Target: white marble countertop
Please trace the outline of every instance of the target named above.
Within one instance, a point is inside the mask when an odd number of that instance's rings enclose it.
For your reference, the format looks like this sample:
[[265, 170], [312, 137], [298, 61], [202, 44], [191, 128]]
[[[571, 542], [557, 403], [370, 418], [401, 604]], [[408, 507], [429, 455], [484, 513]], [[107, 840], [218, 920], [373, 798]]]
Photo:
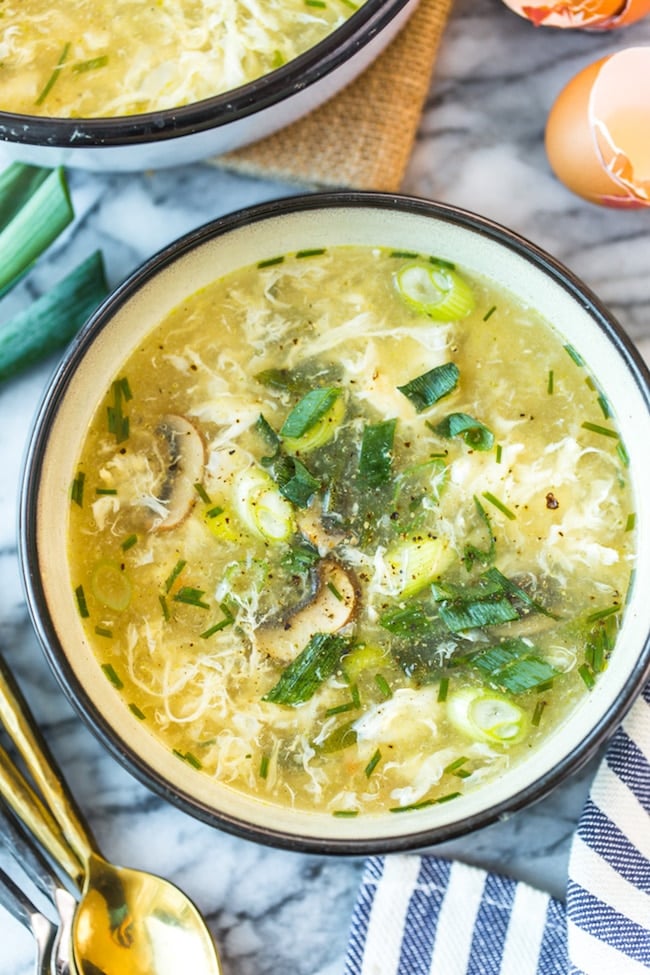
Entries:
[[[51, 361], [0, 387], [0, 646], [14, 670], [106, 855], [120, 862], [153, 870], [179, 883], [205, 912], [221, 951], [225, 975], [263, 975], [285, 970], [300, 975], [339, 975], [342, 971], [349, 921], [362, 867], [361, 859], [326, 858], [267, 849], [201, 825], [147, 790], [121, 768], [76, 717], [51, 677], [30, 627], [20, 585], [15, 540], [15, 513], [22, 455], [32, 416], [53, 365]], [[498, 0], [457, 0], [441, 49], [429, 97], [403, 190], [477, 211], [523, 234], [563, 261], [600, 296], [647, 355], [650, 351], [650, 211], [614, 211], [595, 207], [570, 194], [552, 177], [543, 150], [543, 132], [547, 112], [560, 89], [581, 66], [619, 48], [650, 43], [650, 18], [623, 31], [603, 35], [539, 29], [516, 17]], [[105, 256], [112, 286], [118, 283], [144, 259], [182, 233], [232, 209], [299, 191], [295, 187], [234, 176], [200, 164], [180, 169], [133, 175], [69, 174], [78, 219], [4, 305], [7, 310], [24, 305], [99, 245]], [[575, 776], [544, 801], [504, 822], [437, 850], [498, 869], [562, 895], [569, 842], [594, 766]], [[33, 948], [29, 935], [0, 910], [0, 969], [4, 975], [24, 975], [33, 970]]]

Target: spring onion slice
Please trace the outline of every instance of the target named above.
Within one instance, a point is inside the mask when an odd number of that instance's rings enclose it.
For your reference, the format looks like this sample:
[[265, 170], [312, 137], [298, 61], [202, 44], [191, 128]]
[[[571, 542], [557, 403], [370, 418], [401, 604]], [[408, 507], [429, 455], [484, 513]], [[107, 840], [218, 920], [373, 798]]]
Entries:
[[528, 729], [528, 719], [524, 711], [507, 698], [483, 688], [467, 687], [449, 696], [447, 703], [447, 717], [458, 730], [472, 740], [495, 744], [509, 745], [519, 742], [526, 736]]
[[289, 414], [280, 430], [281, 438], [300, 438], [317, 423], [328, 411], [335, 401], [341, 394], [341, 390], [334, 387], [326, 387], [310, 391], [299, 401]]
[[343, 637], [331, 634], [317, 633], [289, 666], [283, 671], [277, 683], [262, 699], [276, 704], [295, 705], [303, 703], [311, 698], [321, 684], [335, 672], [342, 656], [350, 647], [351, 641]]
[[453, 391], [457, 385], [460, 373], [457, 366], [452, 361], [433, 368], [403, 385], [396, 388], [411, 401], [418, 413], [428, 408]]
[[41, 253], [47, 248], [73, 219], [73, 210], [63, 170], [58, 168], [49, 174], [0, 233], [0, 296], [8, 291], [27, 270]]
[[53, 288], [35, 301], [25, 310], [0, 326], [0, 380], [5, 379], [68, 343], [108, 292], [101, 253], [95, 252]]
[[467, 281], [452, 268], [437, 262], [433, 264], [422, 264], [418, 262], [405, 265], [396, 275], [396, 283], [399, 294], [406, 303], [417, 311], [437, 321], [453, 321], [466, 317], [474, 309], [475, 301], [471, 287]]
[[392, 419], [375, 424], [369, 424], [364, 427], [359, 461], [359, 474], [371, 488], [385, 483], [390, 479], [391, 473], [393, 445], [397, 419]]
[[443, 437], [450, 438], [458, 436], [462, 437], [468, 446], [476, 450], [487, 451], [491, 449], [494, 443], [494, 435], [482, 422], [464, 413], [452, 413], [434, 427], [434, 431]]

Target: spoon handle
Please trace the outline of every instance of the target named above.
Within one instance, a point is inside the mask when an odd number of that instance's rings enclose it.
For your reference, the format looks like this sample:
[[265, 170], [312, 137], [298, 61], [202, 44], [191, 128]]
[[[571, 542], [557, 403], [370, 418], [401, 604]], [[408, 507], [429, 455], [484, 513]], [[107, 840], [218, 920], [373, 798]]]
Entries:
[[0, 794], [28, 830], [68, 875], [76, 886], [80, 886], [83, 878], [83, 869], [79, 861], [69, 847], [56, 822], [20, 772], [15, 767], [6, 751], [0, 747]]
[[36, 837], [32, 837], [31, 842], [23, 828], [19, 826], [13, 814], [4, 802], [0, 799], [0, 831], [2, 844], [24, 871], [36, 887], [52, 904], [56, 903], [57, 892], [61, 889], [61, 884], [54, 871], [41, 852], [42, 846], [36, 841]]
[[36, 941], [37, 949], [37, 975], [46, 975], [50, 972], [53, 947], [56, 933], [56, 928], [34, 905], [28, 897], [17, 886], [9, 876], [0, 867], [0, 904], [4, 907], [21, 923], [31, 931]]
[[52, 814], [58, 823], [70, 847], [82, 863], [87, 863], [93, 853], [94, 841], [86, 824], [68, 789], [63, 776], [42, 735], [23, 695], [15, 681], [4, 659], [0, 656], [0, 721], [21, 755], [36, 785], [42, 794]]

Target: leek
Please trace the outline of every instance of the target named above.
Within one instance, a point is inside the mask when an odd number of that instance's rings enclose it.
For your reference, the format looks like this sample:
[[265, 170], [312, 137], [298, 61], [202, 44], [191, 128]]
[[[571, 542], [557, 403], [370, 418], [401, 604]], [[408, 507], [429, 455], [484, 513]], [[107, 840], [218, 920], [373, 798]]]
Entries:
[[449, 394], [456, 388], [460, 374], [457, 366], [452, 361], [434, 368], [410, 381], [402, 386], [397, 386], [398, 390], [410, 400], [419, 414]]
[[340, 663], [342, 655], [349, 649], [350, 641], [344, 637], [322, 633], [317, 633], [289, 666], [284, 670], [275, 686], [264, 697], [265, 701], [292, 706], [303, 703], [311, 698], [321, 684], [335, 672]]

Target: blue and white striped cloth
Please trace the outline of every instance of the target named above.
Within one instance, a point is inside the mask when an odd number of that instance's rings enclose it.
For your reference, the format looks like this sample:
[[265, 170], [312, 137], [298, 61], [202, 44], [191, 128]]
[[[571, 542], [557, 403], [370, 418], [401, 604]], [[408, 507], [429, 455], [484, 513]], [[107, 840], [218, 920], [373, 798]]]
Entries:
[[398, 855], [368, 859], [353, 919], [344, 975], [641, 975], [650, 972], [650, 684], [614, 737], [594, 781], [571, 848], [566, 905], [525, 884], [463, 864], [430, 856]]

